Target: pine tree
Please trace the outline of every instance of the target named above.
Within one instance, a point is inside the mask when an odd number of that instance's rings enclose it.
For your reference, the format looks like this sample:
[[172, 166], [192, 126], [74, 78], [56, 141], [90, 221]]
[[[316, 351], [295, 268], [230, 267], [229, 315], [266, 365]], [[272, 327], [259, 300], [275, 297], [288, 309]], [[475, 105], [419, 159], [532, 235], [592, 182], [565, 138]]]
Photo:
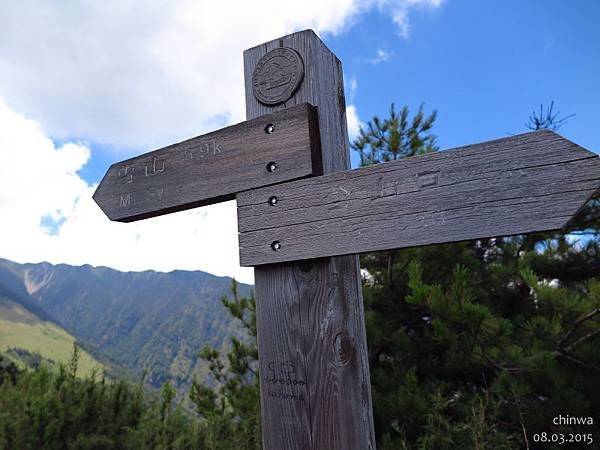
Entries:
[[142, 383], [136, 386], [124, 381], [108, 381], [103, 374], [92, 373], [83, 379], [76, 377], [78, 362], [78, 351], [76, 346], [69, 364], [60, 364], [56, 370], [44, 364], [33, 370], [12, 372], [0, 379], [0, 450], [18, 450], [33, 449], [56, 450], [71, 449], [142, 450], [215, 449], [208, 445], [209, 429], [172, 404], [174, 392], [168, 384], [163, 390], [160, 400], [145, 392]]
[[244, 450], [262, 450], [260, 423], [260, 407], [259, 384], [256, 315], [256, 303], [253, 293], [248, 297], [239, 297], [237, 283], [233, 279], [231, 288], [232, 298], [223, 297], [221, 301], [231, 314], [242, 326], [246, 334], [244, 341], [236, 337], [231, 337], [231, 346], [224, 359], [218, 351], [208, 345], [200, 352], [200, 356], [208, 363], [212, 376], [217, 384], [216, 388], [194, 381], [189, 394], [190, 399], [195, 406], [198, 413], [204, 418], [211, 433], [211, 441], [216, 449], [238, 448]]
[[[556, 427], [551, 420], [558, 415], [599, 417], [600, 394], [597, 386], [600, 357], [592, 346], [600, 333], [599, 314], [598, 203], [592, 200], [564, 233], [545, 233], [523, 236], [505, 237], [371, 254], [361, 257], [361, 267], [367, 269], [364, 290], [376, 431], [381, 449], [498, 449], [537, 448], [531, 436], [539, 432], [593, 432], [590, 428]], [[421, 107], [411, 124], [406, 106], [398, 122], [392, 107], [389, 120], [372, 119], [352, 147], [360, 153], [363, 166], [436, 150], [435, 137], [430, 132], [436, 116], [434, 112], [426, 121]], [[392, 141], [391, 134], [402, 137]], [[396, 132], [397, 123], [405, 124]]]

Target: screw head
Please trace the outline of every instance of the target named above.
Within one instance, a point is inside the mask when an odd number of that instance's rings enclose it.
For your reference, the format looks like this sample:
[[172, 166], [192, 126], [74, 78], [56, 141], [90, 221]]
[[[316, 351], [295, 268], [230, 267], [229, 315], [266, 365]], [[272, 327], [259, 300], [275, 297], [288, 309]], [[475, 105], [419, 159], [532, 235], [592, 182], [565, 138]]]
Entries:
[[271, 247], [273, 251], [279, 251], [281, 249], [281, 245], [280, 241], [274, 241], [271, 243]]
[[268, 172], [274, 172], [277, 168], [277, 164], [274, 162], [269, 162], [266, 167]]
[[275, 130], [275, 128], [273, 124], [267, 124], [264, 129], [265, 133], [270, 134], [272, 134]]
[[275, 196], [271, 196], [268, 201], [268, 203], [272, 206], [276, 205], [278, 202], [278, 198]]

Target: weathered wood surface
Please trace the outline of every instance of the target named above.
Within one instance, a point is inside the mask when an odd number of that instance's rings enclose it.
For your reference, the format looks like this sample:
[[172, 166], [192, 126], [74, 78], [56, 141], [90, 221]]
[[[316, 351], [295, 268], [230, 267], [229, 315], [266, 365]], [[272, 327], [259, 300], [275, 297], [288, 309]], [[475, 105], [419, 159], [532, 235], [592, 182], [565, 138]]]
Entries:
[[[246, 192], [237, 196], [241, 263], [250, 266], [334, 255], [340, 255], [558, 229], [564, 226], [593, 193], [600, 187], [600, 162], [596, 155], [550, 131], [539, 131], [359, 169]], [[277, 203], [273, 205], [266, 203], [269, 197], [277, 197]], [[277, 240], [280, 248], [276, 252], [271, 246]]]
[[[128, 222], [227, 200], [233, 199], [236, 192], [322, 173], [316, 112], [315, 108], [305, 103], [289, 109], [231, 126], [114, 164], [110, 167], [94, 195], [94, 199], [111, 220]], [[267, 166], [275, 162], [276, 168], [271, 172]]]
[[[255, 270], [259, 356], [261, 379], [261, 398], [263, 443], [265, 450], [367, 450], [375, 448], [370, 385], [361, 284], [357, 255], [324, 259], [300, 264], [282, 264], [260, 267]], [[303, 31], [249, 49], [244, 54], [247, 118], [254, 117], [306, 101], [318, 107], [320, 133], [323, 151], [322, 159], [324, 172], [329, 173], [349, 168], [349, 159], [342, 72], [341, 64], [312, 31]], [[252, 77], [254, 69], [261, 57], [271, 50], [286, 46], [298, 52], [304, 63], [304, 79], [293, 96], [284, 103], [270, 107], [262, 104], [253, 96]]]

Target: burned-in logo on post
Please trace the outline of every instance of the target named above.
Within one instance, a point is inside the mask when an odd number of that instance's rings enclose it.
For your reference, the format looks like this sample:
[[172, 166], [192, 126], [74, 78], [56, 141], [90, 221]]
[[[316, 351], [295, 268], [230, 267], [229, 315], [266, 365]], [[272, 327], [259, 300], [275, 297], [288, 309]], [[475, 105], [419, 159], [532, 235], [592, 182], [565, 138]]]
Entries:
[[260, 59], [254, 70], [252, 78], [253, 90], [254, 95], [259, 102], [266, 105], [271, 106], [287, 101], [296, 91], [299, 87], [304, 77], [304, 67], [302, 59], [297, 52], [289, 48], [283, 47], [272, 50]]

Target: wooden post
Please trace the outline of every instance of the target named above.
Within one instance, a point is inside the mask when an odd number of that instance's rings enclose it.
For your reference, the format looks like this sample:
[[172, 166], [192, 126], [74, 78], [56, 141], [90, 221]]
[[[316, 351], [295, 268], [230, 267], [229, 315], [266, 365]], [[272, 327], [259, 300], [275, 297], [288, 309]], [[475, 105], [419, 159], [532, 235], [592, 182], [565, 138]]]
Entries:
[[[357, 255], [256, 267], [255, 272], [259, 357], [261, 380], [261, 399], [263, 444], [265, 450], [362, 450], [375, 449], [370, 383], [361, 282]], [[271, 41], [245, 51], [244, 62], [247, 120], [304, 102], [317, 106], [322, 149], [322, 165], [325, 174], [349, 169], [349, 150], [341, 63], [312, 31], [306, 30]], [[297, 65], [288, 92], [272, 90], [273, 95], [259, 91], [274, 78], [274, 69], [264, 69], [270, 57], [290, 58], [290, 64], [303, 65], [303, 69]], [[261, 80], [257, 65], [268, 73]], [[302, 59], [298, 62], [294, 53], [285, 49], [291, 49]]]

